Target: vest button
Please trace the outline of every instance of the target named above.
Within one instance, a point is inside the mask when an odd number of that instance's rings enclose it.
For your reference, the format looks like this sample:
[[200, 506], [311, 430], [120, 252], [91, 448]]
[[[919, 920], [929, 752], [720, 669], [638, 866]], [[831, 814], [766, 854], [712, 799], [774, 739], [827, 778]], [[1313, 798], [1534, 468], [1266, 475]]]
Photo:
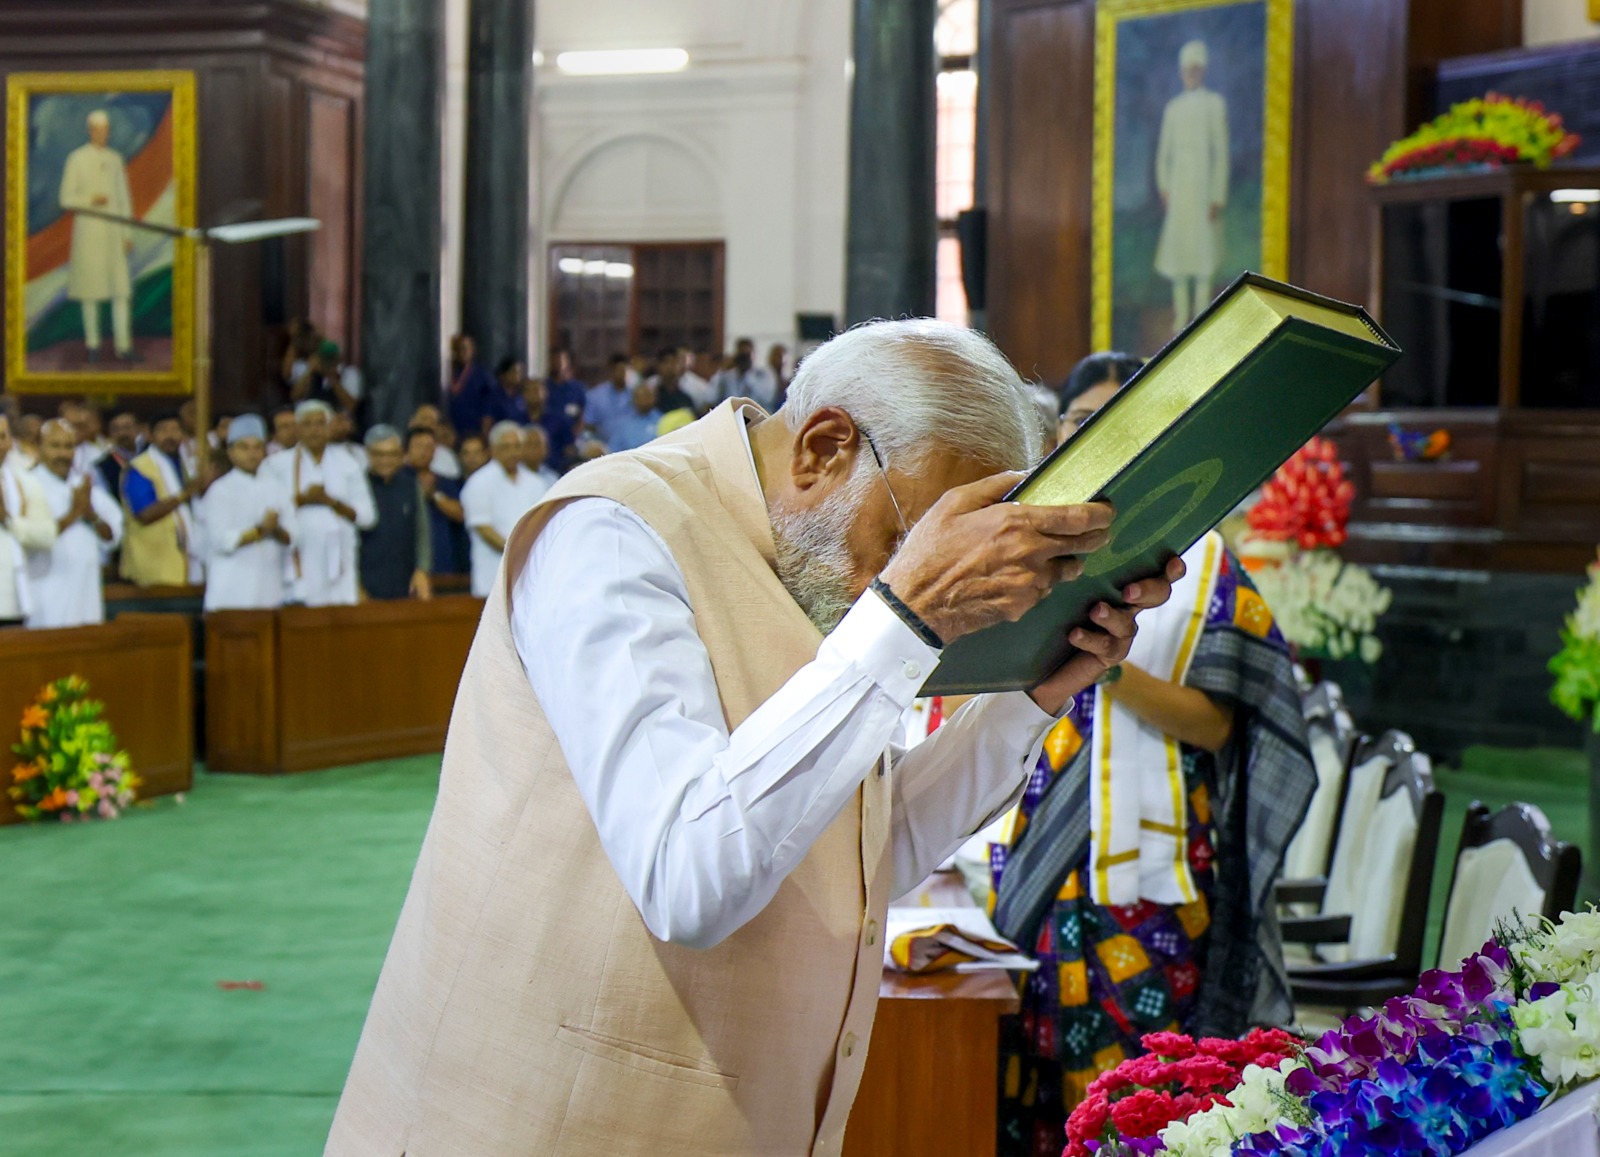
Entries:
[[878, 928], [878, 923], [874, 920], [870, 920], [866, 926], [866, 935], [865, 942], [868, 947], [872, 947], [877, 944]]
[[856, 1047], [857, 1039], [855, 1034], [847, 1032], [842, 1040], [841, 1049], [842, 1055], [847, 1059], [852, 1057]]
[[913, 661], [907, 661], [903, 666], [903, 674], [909, 680], [916, 680], [921, 676], [922, 672], [920, 665]]

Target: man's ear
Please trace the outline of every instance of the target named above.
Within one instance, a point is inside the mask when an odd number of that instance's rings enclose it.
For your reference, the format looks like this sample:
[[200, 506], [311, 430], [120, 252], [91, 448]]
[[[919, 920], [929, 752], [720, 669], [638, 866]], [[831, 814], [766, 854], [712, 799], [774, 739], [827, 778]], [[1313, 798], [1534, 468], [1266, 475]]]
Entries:
[[840, 481], [849, 476], [862, 445], [861, 435], [850, 415], [838, 407], [824, 407], [813, 414], [806, 422], [796, 438], [791, 463], [791, 478], [796, 490], [803, 491], [829, 481]]

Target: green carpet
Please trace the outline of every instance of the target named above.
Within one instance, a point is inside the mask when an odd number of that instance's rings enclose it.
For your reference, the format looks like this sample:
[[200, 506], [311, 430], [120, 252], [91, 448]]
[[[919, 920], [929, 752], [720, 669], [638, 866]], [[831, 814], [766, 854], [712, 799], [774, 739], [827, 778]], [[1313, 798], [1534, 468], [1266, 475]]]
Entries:
[[[275, 779], [202, 775], [183, 804], [164, 797], [113, 823], [0, 829], [0, 878], [6, 882], [8, 915], [0, 929], [0, 1157], [155, 1155], [166, 1157], [287, 1157], [319, 1154], [438, 787], [438, 757], [427, 757]], [[223, 989], [218, 982], [260, 981], [262, 989]]]
[[[314, 1157], [319, 1154], [438, 785], [438, 758], [430, 757], [273, 779], [202, 775], [184, 804], [164, 798], [113, 823], [0, 829], [0, 878], [5, 880], [9, 911], [0, 929], [0, 1157]], [[1562, 839], [1587, 842], [1585, 766], [1580, 752], [1472, 749], [1457, 769], [1438, 769], [1448, 803], [1435, 890], [1432, 943], [1465, 808], [1474, 797], [1494, 806], [1519, 798], [1543, 807]], [[262, 989], [223, 989], [218, 982], [260, 981]]]

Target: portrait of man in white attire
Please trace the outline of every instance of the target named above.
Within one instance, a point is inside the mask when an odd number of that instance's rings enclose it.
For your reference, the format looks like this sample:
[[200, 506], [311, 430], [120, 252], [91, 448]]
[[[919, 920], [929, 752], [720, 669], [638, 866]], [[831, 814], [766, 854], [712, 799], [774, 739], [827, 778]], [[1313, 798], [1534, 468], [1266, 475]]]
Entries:
[[1163, 113], [1156, 153], [1156, 179], [1164, 214], [1155, 260], [1155, 270], [1172, 284], [1174, 334], [1179, 331], [1210, 302], [1214, 278], [1223, 256], [1222, 214], [1227, 202], [1229, 178], [1229, 141], [1226, 100], [1221, 94], [1204, 87], [1210, 56], [1205, 41], [1196, 39], [1182, 45], [1178, 64], [1184, 90], [1168, 102]]
[[[132, 230], [126, 226], [82, 213], [74, 213], [68, 272], [67, 298], [80, 303], [87, 359], [91, 364], [99, 362], [102, 343], [102, 307], [109, 302], [114, 355], [127, 364], [137, 360], [132, 333], [130, 256], [133, 250]], [[134, 210], [123, 156], [109, 146], [111, 127], [109, 112], [99, 108], [87, 117], [88, 142], [70, 153], [64, 166], [59, 198], [62, 210], [92, 209], [121, 216], [132, 216]]]

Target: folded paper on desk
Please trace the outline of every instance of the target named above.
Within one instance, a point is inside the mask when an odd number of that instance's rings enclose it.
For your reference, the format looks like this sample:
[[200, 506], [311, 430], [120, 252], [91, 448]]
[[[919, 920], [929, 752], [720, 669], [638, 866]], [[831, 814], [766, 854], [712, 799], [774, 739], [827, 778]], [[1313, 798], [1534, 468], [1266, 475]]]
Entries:
[[1001, 937], [981, 908], [916, 908], [890, 908], [886, 917], [885, 967], [909, 973], [924, 973], [946, 970], [962, 972], [1009, 969], [1031, 971], [1038, 967], [1037, 962], [1022, 954], [1015, 944]]

